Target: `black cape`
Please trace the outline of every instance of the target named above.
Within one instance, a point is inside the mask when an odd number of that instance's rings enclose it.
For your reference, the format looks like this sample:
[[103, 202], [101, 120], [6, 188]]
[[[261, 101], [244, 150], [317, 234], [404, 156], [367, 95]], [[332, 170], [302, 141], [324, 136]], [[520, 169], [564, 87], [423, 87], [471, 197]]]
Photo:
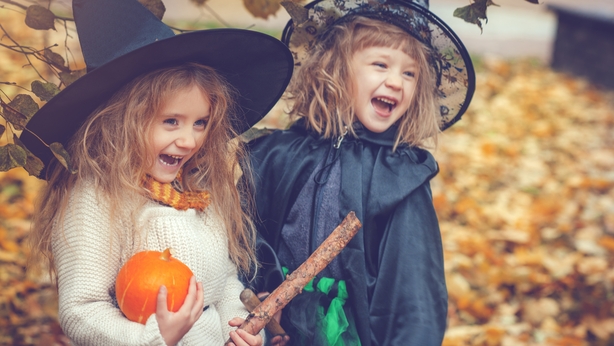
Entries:
[[[436, 214], [433, 205], [429, 181], [438, 171], [437, 163], [428, 151], [403, 145], [392, 152], [395, 128], [379, 134], [368, 131], [358, 124], [356, 131], [358, 138], [346, 136], [338, 149], [341, 162], [340, 221], [352, 210], [364, 226], [339, 255], [348, 287], [349, 301], [354, 313], [356, 326], [362, 345], [441, 345], [446, 327], [447, 301], [441, 237]], [[257, 291], [271, 291], [284, 279], [278, 271], [279, 265], [274, 253], [279, 248], [280, 234], [285, 218], [306, 181], [319, 163], [324, 160], [334, 141], [323, 139], [305, 129], [301, 121], [288, 130], [277, 131], [249, 143], [254, 180], [253, 184], [258, 214], [256, 220], [259, 233], [259, 259], [264, 265], [255, 284]]]

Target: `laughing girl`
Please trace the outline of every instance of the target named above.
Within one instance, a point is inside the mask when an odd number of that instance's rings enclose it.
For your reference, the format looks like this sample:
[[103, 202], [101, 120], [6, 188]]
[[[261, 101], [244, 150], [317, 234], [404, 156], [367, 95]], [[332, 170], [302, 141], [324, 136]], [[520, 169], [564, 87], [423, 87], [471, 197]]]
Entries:
[[446, 328], [447, 292], [444, 275], [442, 243], [429, 183], [438, 171], [437, 163], [426, 148], [435, 146], [438, 134], [461, 118], [471, 99], [474, 88], [474, 73], [468, 53], [453, 32], [418, 1], [323, 0], [310, 3], [303, 16], [297, 16], [286, 28], [283, 40], [296, 55], [295, 75], [287, 92], [292, 116], [297, 120], [291, 128], [259, 138], [250, 143], [255, 180], [254, 184], [259, 218], [258, 231], [266, 243], [259, 248], [262, 255], [270, 248], [282, 266], [277, 276], [274, 265], [262, 270], [260, 291], [271, 291], [287, 272], [295, 271], [350, 211], [354, 211], [364, 226], [339, 256], [320, 274], [283, 310], [282, 324], [296, 345], [440, 345]]
[[[24, 144], [46, 164], [43, 176], [48, 182], [41, 194], [32, 231], [35, 252], [45, 257], [57, 280], [59, 300], [59, 322], [66, 336], [77, 345], [222, 345], [230, 337], [237, 346], [264, 344], [263, 335], [251, 335], [236, 328], [249, 313], [238, 298], [244, 286], [237, 275], [255, 265], [254, 242], [255, 229], [243, 207], [241, 192], [235, 184], [243, 151], [234, 139], [265, 115], [280, 97], [290, 78], [292, 69], [292, 55], [280, 41], [262, 33], [237, 29], [202, 30], [177, 35], [136, 0], [73, 0], [73, 10], [77, 29], [88, 72], [53, 98], [34, 115], [21, 137]], [[146, 250], [161, 251], [167, 248], [175, 250], [173, 256], [188, 266], [193, 273], [185, 302], [177, 312], [168, 311], [165, 287], [159, 289], [156, 312], [140, 323], [131, 321], [122, 314], [115, 295], [116, 276], [123, 264], [137, 252]], [[42, 142], [60, 142], [66, 147], [72, 162], [69, 171], [61, 165]]]

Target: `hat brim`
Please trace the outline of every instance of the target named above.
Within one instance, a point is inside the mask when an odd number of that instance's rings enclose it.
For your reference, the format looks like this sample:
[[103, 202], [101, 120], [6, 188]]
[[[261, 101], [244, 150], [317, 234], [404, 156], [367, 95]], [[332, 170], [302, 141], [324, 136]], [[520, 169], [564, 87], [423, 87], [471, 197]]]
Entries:
[[353, 16], [364, 16], [398, 26], [433, 50], [431, 60], [437, 74], [437, 99], [440, 113], [439, 124], [442, 131], [457, 122], [466, 111], [475, 91], [475, 73], [470, 56], [462, 42], [450, 27], [442, 20], [427, 9], [418, 4], [408, 0], [390, 0], [382, 1], [360, 0], [316, 0], [304, 6], [308, 11], [306, 21], [295, 26], [291, 19], [284, 29], [281, 41], [286, 43], [295, 56], [295, 70], [299, 68], [317, 41], [328, 34], [329, 30], [333, 25], [344, 22]]
[[268, 113], [282, 95], [292, 75], [293, 67], [293, 58], [285, 45], [274, 37], [258, 32], [246, 30], [225, 28], [197, 31], [181, 34], [149, 44], [115, 59], [86, 74], [67, 87], [45, 104], [32, 118], [28, 123], [20, 138], [24, 145], [47, 166], [54, 156], [52, 152], [41, 140], [48, 144], [59, 142], [65, 146], [90, 114], [100, 105], [107, 101], [121, 87], [140, 75], [159, 69], [178, 65], [188, 62], [195, 62], [214, 68], [235, 88], [239, 95], [237, 101], [240, 113], [233, 122], [236, 133], [243, 133]]

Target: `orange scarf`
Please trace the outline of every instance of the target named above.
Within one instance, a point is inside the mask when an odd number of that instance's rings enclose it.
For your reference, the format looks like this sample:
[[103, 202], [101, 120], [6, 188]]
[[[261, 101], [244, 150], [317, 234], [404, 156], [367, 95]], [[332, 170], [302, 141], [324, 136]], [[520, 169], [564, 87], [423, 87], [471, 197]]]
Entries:
[[150, 192], [150, 198], [164, 205], [170, 206], [178, 210], [186, 210], [192, 208], [200, 211], [204, 211], [210, 203], [210, 194], [206, 191], [195, 192], [185, 191], [180, 191], [174, 186], [176, 185], [181, 186], [181, 170], [178, 174], [177, 179], [172, 183], [162, 183], [155, 180], [149, 175], [145, 175], [142, 182], [143, 187]]

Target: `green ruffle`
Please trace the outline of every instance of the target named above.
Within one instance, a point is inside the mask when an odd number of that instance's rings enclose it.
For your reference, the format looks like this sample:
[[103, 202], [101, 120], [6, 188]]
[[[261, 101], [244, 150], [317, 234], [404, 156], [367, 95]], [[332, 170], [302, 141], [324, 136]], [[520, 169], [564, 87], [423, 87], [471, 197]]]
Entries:
[[[337, 284], [337, 296], [332, 299], [327, 310], [322, 306], [318, 306], [318, 315], [324, 317], [318, 320], [317, 327], [321, 330], [326, 337], [329, 346], [358, 346], [361, 344], [354, 326], [350, 324], [344, 310], [344, 306], [348, 298], [348, 294], [345, 280], [339, 280]], [[312, 292], [317, 291], [328, 295], [335, 283], [335, 279], [331, 278], [323, 277], [318, 280], [316, 287], [313, 286], [313, 279], [302, 289], [307, 292]], [[285, 277], [288, 273], [288, 268], [282, 267]], [[342, 337], [345, 332], [346, 336]]]

